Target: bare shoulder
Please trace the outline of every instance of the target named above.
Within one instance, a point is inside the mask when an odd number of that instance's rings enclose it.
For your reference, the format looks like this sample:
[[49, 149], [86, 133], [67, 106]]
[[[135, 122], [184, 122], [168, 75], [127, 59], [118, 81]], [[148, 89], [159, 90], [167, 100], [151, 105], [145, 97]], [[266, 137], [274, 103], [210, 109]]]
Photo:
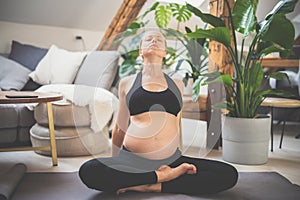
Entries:
[[128, 76], [122, 78], [119, 83], [119, 90], [123, 92], [127, 93], [131, 87], [136, 77], [136, 74]]

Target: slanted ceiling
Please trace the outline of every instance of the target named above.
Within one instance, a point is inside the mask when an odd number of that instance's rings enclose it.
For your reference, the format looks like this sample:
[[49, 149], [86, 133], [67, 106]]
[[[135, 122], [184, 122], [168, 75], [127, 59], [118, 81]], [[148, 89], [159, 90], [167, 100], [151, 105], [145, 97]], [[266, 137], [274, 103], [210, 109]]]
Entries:
[[61, 27], [97, 31], [105, 31], [117, 11], [124, 0], [0, 0], [0, 21], [4, 21], [24, 24], [39, 25]]
[[[0, 21], [4, 21], [27, 24], [51, 26], [98, 31], [105, 31], [108, 27], [124, 0], [0, 0]], [[259, 20], [269, 12], [270, 10], [279, 0], [259, 0], [258, 13], [257, 13]], [[300, 3], [298, 2], [296, 9], [293, 13], [287, 16], [293, 21], [300, 12]], [[155, 2], [155, 0], [147, 0], [147, 2], [142, 10], [144, 10]], [[204, 6], [210, 0], [205, 0]], [[206, 9], [202, 5], [201, 10]], [[206, 11], [209, 12], [208, 6]], [[158, 0], [161, 2], [164, 0]]]

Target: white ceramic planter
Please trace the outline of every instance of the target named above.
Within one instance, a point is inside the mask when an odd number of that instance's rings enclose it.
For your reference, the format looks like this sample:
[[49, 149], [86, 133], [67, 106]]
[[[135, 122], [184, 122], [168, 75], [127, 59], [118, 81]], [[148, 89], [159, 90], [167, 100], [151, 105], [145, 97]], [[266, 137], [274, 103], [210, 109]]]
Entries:
[[259, 118], [254, 119], [248, 118], [237, 118], [222, 116], [222, 156], [224, 160], [232, 163], [243, 164], [255, 165], [262, 164], [266, 163], [268, 159], [268, 152], [269, 142], [271, 127], [271, 117]]

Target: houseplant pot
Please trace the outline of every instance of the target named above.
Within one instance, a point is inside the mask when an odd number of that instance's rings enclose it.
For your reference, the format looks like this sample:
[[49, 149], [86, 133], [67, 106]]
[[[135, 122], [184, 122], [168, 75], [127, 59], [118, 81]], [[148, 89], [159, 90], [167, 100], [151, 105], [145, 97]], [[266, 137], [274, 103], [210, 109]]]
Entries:
[[[207, 73], [205, 76], [207, 77], [206, 84], [217, 82], [223, 83], [226, 95], [224, 101], [214, 106], [226, 110], [226, 118], [222, 127], [226, 141], [222, 144], [223, 150], [223, 158], [229, 161], [242, 164], [261, 164], [266, 162], [266, 156], [254, 153], [256, 148], [260, 148], [260, 142], [256, 145], [251, 144], [245, 150], [245, 141], [239, 141], [243, 138], [249, 142], [253, 142], [253, 138], [265, 138], [270, 136], [270, 128], [266, 127], [262, 134], [266, 134], [266, 136], [253, 134], [260, 131], [260, 128], [253, 124], [258, 115], [258, 109], [263, 101], [268, 96], [291, 96], [285, 91], [270, 89], [264, 90], [260, 89], [263, 82], [264, 73], [260, 59], [266, 55], [271, 53], [278, 52], [283, 56], [288, 56], [291, 51], [295, 35], [295, 30], [292, 23], [287, 19], [285, 15], [293, 11], [298, 0], [280, 0], [261, 22], [257, 22], [256, 12], [258, 4], [258, 0], [236, 0], [232, 11], [227, 0], [225, 0], [229, 13], [228, 19], [229, 23], [229, 29], [221, 19], [209, 14], [205, 14], [196, 8], [189, 4], [187, 6], [194, 14], [214, 27], [208, 30], [197, 29], [193, 32], [188, 33], [187, 36], [193, 38], [207, 38], [218, 42], [225, 46], [231, 58], [235, 72], [233, 76], [218, 72]], [[276, 72], [268, 75], [265, 79], [273, 78], [280, 80], [284, 78], [288, 78], [285, 73]], [[241, 48], [238, 50], [237, 39], [237, 33], [242, 34]], [[266, 119], [258, 119], [266, 122], [258, 122], [270, 127], [271, 122]], [[250, 128], [240, 127], [246, 121], [250, 121]], [[246, 41], [250, 41], [248, 49], [246, 46]], [[252, 130], [249, 134], [244, 132], [248, 129]], [[228, 126], [227, 122], [237, 122]], [[233, 146], [239, 148], [232, 151]], [[235, 133], [233, 128], [238, 128]], [[239, 142], [239, 144], [233, 143], [232, 141]], [[237, 136], [235, 140], [233, 135]], [[228, 151], [231, 155], [227, 155]], [[264, 148], [263, 152], [267, 151]]]
[[257, 165], [258, 164], [265, 164], [268, 159], [268, 152], [270, 132], [271, 116], [264, 116], [256, 118], [243, 118], [229, 117], [225, 115], [222, 115], [222, 144], [223, 146], [222, 151], [222, 155], [224, 160], [232, 163], [243, 164]]

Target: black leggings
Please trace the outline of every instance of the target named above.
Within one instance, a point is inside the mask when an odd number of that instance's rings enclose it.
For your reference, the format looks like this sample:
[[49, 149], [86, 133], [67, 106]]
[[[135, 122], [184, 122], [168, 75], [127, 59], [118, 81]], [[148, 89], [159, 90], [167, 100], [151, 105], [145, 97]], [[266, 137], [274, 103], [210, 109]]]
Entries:
[[114, 192], [119, 189], [133, 186], [151, 184], [157, 183], [157, 176], [155, 172], [161, 165], [168, 165], [171, 167], [176, 167], [183, 163], [187, 163], [194, 164], [197, 169], [197, 173], [192, 175], [186, 174], [167, 182], [162, 182], [162, 193], [169, 193], [194, 194], [211, 194], [220, 192], [228, 189], [232, 187], [236, 184], [238, 178], [238, 174], [236, 170], [233, 166], [222, 162], [204, 159], [193, 158], [184, 156], [181, 156], [181, 152], [178, 150], [169, 158], [161, 160], [150, 160], [136, 155], [123, 148], [118, 156], [107, 158], [99, 158], [88, 161], [81, 166], [79, 173], [81, 180], [90, 188], [107, 192]]

